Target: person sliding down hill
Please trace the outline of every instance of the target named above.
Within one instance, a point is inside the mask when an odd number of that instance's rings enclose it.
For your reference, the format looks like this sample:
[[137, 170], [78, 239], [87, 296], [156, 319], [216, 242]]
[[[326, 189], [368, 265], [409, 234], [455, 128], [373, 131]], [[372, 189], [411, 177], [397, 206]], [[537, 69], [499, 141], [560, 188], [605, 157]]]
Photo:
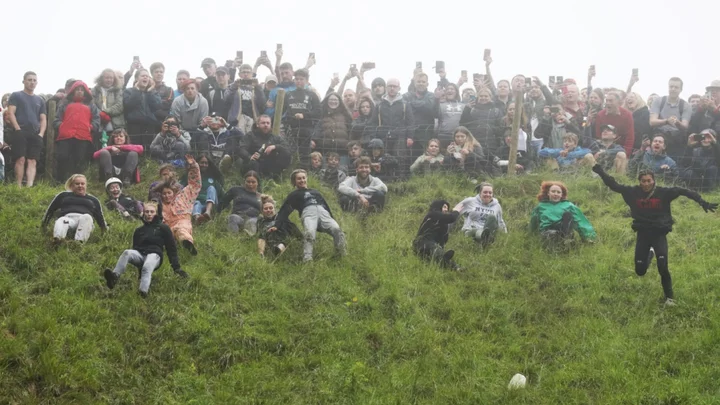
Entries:
[[537, 197], [539, 202], [531, 214], [530, 232], [539, 232], [545, 241], [551, 243], [561, 240], [572, 240], [576, 229], [584, 241], [593, 241], [596, 237], [596, 232], [581, 210], [574, 204], [567, 200], [568, 190], [562, 182], [546, 181], [541, 184], [541, 190]]
[[462, 203], [457, 205], [449, 214], [449, 202], [442, 200], [435, 200], [430, 205], [429, 211], [423, 220], [413, 244], [413, 249], [416, 255], [426, 260], [438, 263], [441, 267], [448, 268], [455, 270], [460, 270], [460, 268], [452, 259], [454, 255], [454, 250], [443, 251], [448, 238], [449, 230], [449, 226], [457, 220], [460, 214], [459, 211], [462, 207]]
[[183, 247], [190, 251], [191, 255], [197, 255], [197, 250], [194, 244], [192, 233], [192, 228], [191, 215], [194, 201], [196, 200], [202, 186], [201, 175], [199, 165], [191, 155], [185, 155], [188, 169], [188, 185], [181, 190], [172, 177], [156, 186], [153, 191], [161, 194], [162, 214], [163, 222], [170, 227], [176, 240], [182, 243]]
[[638, 176], [639, 186], [628, 186], [618, 184], [614, 178], [606, 173], [600, 165], [596, 165], [591, 169], [599, 175], [605, 184], [613, 191], [621, 194], [625, 202], [630, 208], [633, 220], [632, 228], [637, 234], [635, 253], [635, 271], [640, 277], [645, 274], [653, 257], [657, 255], [657, 266], [664, 292], [666, 305], [675, 305], [671, 277], [668, 265], [668, 254], [667, 233], [671, 232], [674, 221], [671, 214], [671, 202], [680, 196], [684, 196], [696, 202], [707, 212], [716, 210], [718, 204], [705, 201], [698, 193], [687, 189], [676, 187], [656, 187], [654, 173], [650, 170], [641, 170]]
[[[295, 237], [301, 240], [303, 236], [299, 229], [291, 221], [285, 221], [284, 226], [280, 228], [276, 228], [276, 218], [275, 203], [271, 195], [261, 195], [262, 215], [257, 223], [258, 235], [258, 251], [261, 257], [265, 257], [266, 247], [269, 247], [271, 252], [276, 256], [281, 254], [286, 250], [289, 237]], [[273, 232], [269, 230], [275, 228]]]
[[307, 188], [307, 171], [299, 169], [292, 172], [290, 177], [291, 183], [296, 189], [288, 195], [277, 215], [276, 225], [267, 231], [274, 232], [279, 228], [287, 227], [289, 220], [289, 215], [297, 209], [304, 227], [304, 262], [313, 261], [313, 245], [315, 241], [317, 231], [325, 232], [333, 236], [335, 248], [338, 255], [346, 256], [346, 242], [344, 234], [335, 220], [326, 201], [319, 191]]
[[462, 229], [466, 236], [472, 237], [482, 248], [486, 247], [494, 241], [496, 232], [499, 229], [507, 234], [507, 227], [502, 215], [502, 209], [498, 201], [494, 196], [494, 192], [492, 184], [484, 182], [475, 187], [476, 196], [467, 198], [462, 201], [456, 206], [461, 215], [466, 215], [465, 221]]
[[175, 241], [172, 232], [168, 226], [162, 222], [162, 206], [154, 202], [148, 202], [144, 204], [143, 218], [143, 225], [135, 230], [133, 237], [133, 245], [132, 249], [125, 250], [121, 255], [114, 270], [108, 268], [104, 270], [104, 275], [108, 288], [113, 289], [119, 278], [125, 271], [129, 262], [139, 268], [141, 273], [140, 279], [139, 292], [142, 297], [146, 297], [150, 286], [152, 274], [162, 263], [164, 249], [166, 249], [172, 268], [177, 275], [183, 278], [188, 277], [187, 273], [180, 267]]

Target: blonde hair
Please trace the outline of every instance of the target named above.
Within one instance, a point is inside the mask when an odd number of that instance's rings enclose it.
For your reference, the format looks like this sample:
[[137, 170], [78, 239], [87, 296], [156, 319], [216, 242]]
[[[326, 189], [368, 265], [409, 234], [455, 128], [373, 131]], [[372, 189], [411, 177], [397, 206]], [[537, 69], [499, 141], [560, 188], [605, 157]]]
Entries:
[[87, 177], [83, 174], [73, 174], [65, 183], [65, 187], [66, 191], [72, 191], [71, 187], [74, 182], [76, 179], [81, 177], [86, 179], [86, 183], [87, 181]]
[[579, 142], [579, 138], [576, 134], [572, 133], [568, 133], [563, 137], [563, 141], [567, 140], [571, 140], [576, 144], [580, 143]]
[[631, 95], [635, 96], [636, 102], [636, 108], [632, 111], [635, 111], [642, 108], [647, 106], [646, 102], [639, 94], [635, 92], [630, 92], [632, 93], [628, 93], [627, 98], [626, 96], [625, 100]]
[[156, 211], [158, 208], [158, 203], [154, 201], [143, 202], [143, 210], [146, 208], [151, 207], [149, 206], [155, 207]]
[[471, 132], [467, 128], [463, 126], [458, 126], [453, 133], [453, 142], [455, 142], [455, 135], [458, 133], [462, 133], [466, 136], [466, 140], [461, 149], [467, 150], [472, 152], [475, 146], [481, 146], [479, 142], [475, 139]]
[[317, 152], [314, 152], [310, 153], [310, 158], [319, 158], [321, 161], [323, 158], [323, 157], [321, 153], [316, 151]]

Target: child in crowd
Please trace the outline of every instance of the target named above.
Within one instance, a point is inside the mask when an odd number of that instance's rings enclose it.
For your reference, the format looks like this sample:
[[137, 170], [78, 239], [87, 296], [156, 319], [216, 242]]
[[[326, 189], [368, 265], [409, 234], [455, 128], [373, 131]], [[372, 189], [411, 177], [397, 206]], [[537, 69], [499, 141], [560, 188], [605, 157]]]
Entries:
[[[497, 151], [497, 155], [500, 160], [498, 162], [498, 166], [502, 168], [503, 173], [507, 173], [509, 161], [511, 137], [510, 139], [511, 129], [507, 129], [505, 132], [505, 143]], [[516, 155], [516, 163], [515, 165], [516, 173], [521, 173], [530, 169], [530, 158], [527, 151], [519, 148], [520, 144], [520, 140], [518, 140], [518, 147]]]
[[584, 166], [591, 167], [596, 163], [590, 149], [583, 148], [578, 146], [578, 135], [573, 133], [567, 133], [563, 139], [563, 148], [544, 148], [539, 151], [539, 157], [545, 159], [547, 164], [550, 168], [555, 170], [573, 168]]
[[371, 159], [371, 174], [374, 176], [379, 178], [384, 181], [389, 181], [394, 179], [396, 175], [396, 171], [398, 167], [398, 160], [394, 157], [384, 152], [384, 144], [382, 140], [375, 138], [370, 141], [369, 146], [371, 153], [370, 157]]
[[322, 176], [323, 162], [323, 155], [319, 152], [315, 151], [315, 152], [310, 153], [310, 161], [311, 165], [309, 170], [309, 174], [320, 177]]
[[332, 152], [328, 152], [326, 159], [326, 167], [321, 170], [321, 181], [325, 184], [334, 189], [337, 189], [339, 184], [347, 178], [346, 170], [340, 169], [340, 157], [338, 153]]
[[616, 128], [612, 125], [604, 125], [601, 130], [601, 137], [600, 142], [597, 143], [599, 150], [595, 153], [594, 157], [597, 163], [601, 165], [606, 170], [614, 169], [615, 173], [622, 175], [627, 172], [628, 159], [623, 146], [616, 143], [618, 137], [617, 135]]

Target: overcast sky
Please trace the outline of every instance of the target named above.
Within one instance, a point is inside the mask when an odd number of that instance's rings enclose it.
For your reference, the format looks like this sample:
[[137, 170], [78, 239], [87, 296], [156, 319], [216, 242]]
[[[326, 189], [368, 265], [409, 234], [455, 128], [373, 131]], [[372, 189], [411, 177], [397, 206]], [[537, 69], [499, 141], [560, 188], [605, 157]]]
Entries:
[[[634, 87], [644, 98], [651, 92], [666, 94], [668, 77], [679, 76], [685, 80], [684, 99], [693, 93], [704, 93], [711, 80], [720, 78], [717, 49], [717, 19], [720, 3], [712, 1], [630, 1], [610, 0], [590, 2], [485, 1], [419, 2], [366, 0], [356, 2], [279, 0], [264, 2], [213, 0], [197, 2], [158, 0], [151, 1], [127, 0], [110, 8], [103, 2], [86, 0], [42, 1], [35, 9], [20, 1], [8, 1], [0, 7], [3, 56], [0, 65], [0, 93], [22, 90], [22, 74], [29, 69], [38, 73], [38, 93], [52, 93], [70, 77], [90, 82], [106, 67], [126, 71], [137, 54], [146, 68], [156, 60], [166, 64], [166, 82], [174, 87], [175, 71], [186, 68], [194, 76], [202, 76], [200, 61], [211, 56], [220, 64], [234, 57], [236, 50], [244, 50], [245, 62], [256, 59], [262, 49], [274, 54], [276, 43], [283, 43], [285, 58], [297, 67], [304, 65], [309, 52], [316, 52], [318, 64], [311, 70], [311, 83], [325, 90], [334, 71], [344, 74], [352, 62], [376, 61], [377, 69], [366, 74], [368, 84], [376, 76], [400, 78], [402, 87], [407, 85], [416, 61], [422, 61], [431, 83], [439, 79], [429, 69], [437, 59], [446, 61], [449, 79], [455, 82], [462, 69], [483, 74], [483, 48], [491, 48], [494, 61], [492, 68], [495, 80], [511, 78], [516, 73], [539, 76], [545, 82], [549, 74], [575, 78], [583, 88], [589, 64], [596, 64], [597, 74], [594, 86], [626, 88], [632, 68], [639, 68], [640, 82]], [[258, 73], [261, 81], [269, 72], [263, 67]]]

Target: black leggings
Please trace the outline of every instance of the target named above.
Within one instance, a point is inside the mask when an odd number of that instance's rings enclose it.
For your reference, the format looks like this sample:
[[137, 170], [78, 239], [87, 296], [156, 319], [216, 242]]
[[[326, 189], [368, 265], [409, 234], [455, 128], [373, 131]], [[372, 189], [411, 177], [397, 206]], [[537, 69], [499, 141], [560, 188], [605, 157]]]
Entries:
[[668, 266], [668, 246], [666, 233], [655, 231], [643, 230], [637, 232], [637, 238], [635, 252], [635, 271], [639, 276], [643, 276], [646, 272], [649, 266], [649, 257], [650, 247], [654, 248], [657, 264], [658, 271], [660, 275], [662, 285], [666, 298], [673, 298], [672, 281]]

